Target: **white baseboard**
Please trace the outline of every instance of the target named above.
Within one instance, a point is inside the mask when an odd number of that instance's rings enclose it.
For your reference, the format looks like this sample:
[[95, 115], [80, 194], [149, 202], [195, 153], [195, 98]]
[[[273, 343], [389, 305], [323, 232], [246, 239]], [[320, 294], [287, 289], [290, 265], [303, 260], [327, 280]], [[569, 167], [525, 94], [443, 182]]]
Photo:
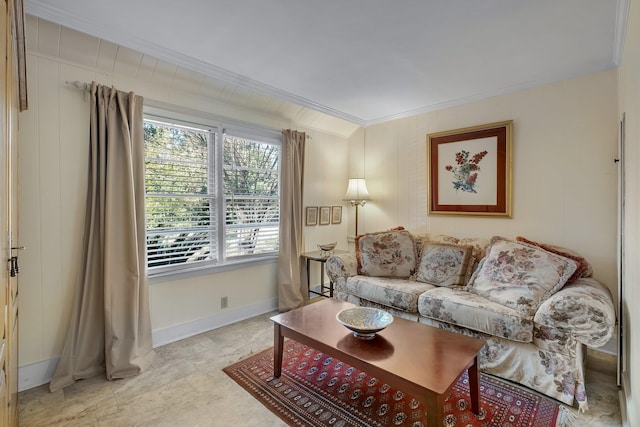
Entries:
[[617, 355], [617, 341], [616, 337], [612, 337], [605, 345], [596, 348], [590, 347], [590, 349], [596, 351], [612, 355]]
[[54, 358], [28, 365], [19, 367], [18, 372], [18, 392], [49, 383], [54, 374], [60, 358]]
[[[218, 313], [204, 318], [178, 325], [152, 331], [152, 343], [154, 348], [164, 345], [224, 326], [278, 309], [278, 298], [272, 298], [267, 300], [236, 308], [225, 309]], [[54, 358], [19, 367], [18, 374], [19, 383], [18, 387], [20, 392], [45, 384], [49, 383], [55, 372], [59, 358]]]
[[622, 385], [619, 391], [619, 398], [621, 414], [622, 427], [631, 427], [628, 417], [626, 390], [628, 385], [626, 380], [626, 376], [623, 375], [622, 380]]
[[154, 348], [164, 345], [224, 326], [278, 309], [278, 301], [275, 297], [271, 299], [260, 301], [256, 303], [236, 308], [225, 309], [220, 312], [210, 316], [186, 323], [152, 331], [152, 342]]

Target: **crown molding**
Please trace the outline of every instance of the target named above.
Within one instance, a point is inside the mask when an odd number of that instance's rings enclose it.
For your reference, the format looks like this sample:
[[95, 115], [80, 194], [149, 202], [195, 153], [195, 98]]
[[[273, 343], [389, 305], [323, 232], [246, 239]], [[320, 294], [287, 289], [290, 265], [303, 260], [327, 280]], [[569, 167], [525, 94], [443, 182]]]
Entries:
[[73, 15], [56, 9], [42, 0], [25, 0], [24, 7], [26, 13], [117, 44], [202, 74], [226, 83], [253, 90], [268, 96], [295, 104], [364, 127], [451, 107], [529, 88], [598, 72], [618, 66], [622, 59], [630, 0], [617, 0], [617, 8], [613, 52], [611, 62], [583, 73], [561, 76], [555, 78], [528, 82], [521, 84], [488, 91], [439, 103], [431, 104], [391, 115], [370, 119], [364, 119], [313, 101], [214, 65], [193, 58], [120, 31], [116, 32], [112, 28], [97, 21], [88, 22]]
[[618, 0], [617, 3], [615, 30], [613, 50], [613, 55], [612, 59], [617, 67], [621, 64], [624, 51], [624, 48], [630, 3], [630, 0]]
[[94, 36], [153, 57], [185, 68], [222, 81], [227, 83], [254, 90], [265, 95], [292, 103], [362, 126], [366, 126], [366, 120], [277, 88], [272, 86], [203, 61], [198, 60], [178, 52], [144, 40], [122, 31], [114, 31], [112, 27], [107, 26], [97, 21], [86, 21], [66, 12], [62, 12], [41, 0], [26, 0], [24, 4], [25, 12], [36, 17]]
[[568, 74], [554, 78], [532, 81], [521, 84], [499, 88], [492, 90], [439, 103], [431, 104], [421, 107], [396, 114], [382, 117], [366, 121], [365, 127], [379, 124], [394, 120], [405, 118], [433, 111], [440, 110], [477, 101], [524, 90], [569, 79], [605, 71], [616, 67], [616, 64], [607, 62], [599, 67], [580, 73]]

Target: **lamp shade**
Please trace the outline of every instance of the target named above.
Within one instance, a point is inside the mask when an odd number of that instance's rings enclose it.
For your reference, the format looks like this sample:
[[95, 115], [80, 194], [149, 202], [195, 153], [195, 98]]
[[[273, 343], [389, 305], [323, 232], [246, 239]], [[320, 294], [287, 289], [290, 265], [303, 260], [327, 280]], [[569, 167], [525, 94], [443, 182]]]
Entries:
[[366, 185], [365, 178], [350, 178], [348, 183], [348, 187], [345, 195], [343, 200], [354, 202], [359, 202], [371, 199], [370, 198]]

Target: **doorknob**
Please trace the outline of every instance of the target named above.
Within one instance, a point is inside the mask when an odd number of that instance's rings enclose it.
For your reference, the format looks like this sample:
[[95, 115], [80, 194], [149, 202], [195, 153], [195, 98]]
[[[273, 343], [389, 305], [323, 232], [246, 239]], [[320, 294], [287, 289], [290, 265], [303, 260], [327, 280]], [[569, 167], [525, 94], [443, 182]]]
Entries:
[[[8, 260], [9, 265], [8, 266], [10, 277], [15, 277], [19, 274], [20, 270], [18, 263], [18, 256], [16, 255], [12, 255]], [[23, 250], [27, 249], [23, 246], [19, 246], [15, 247], [11, 247], [11, 250]]]
[[9, 264], [9, 267], [10, 277], [16, 277], [19, 272], [18, 260], [18, 256], [13, 256], [8, 260]]

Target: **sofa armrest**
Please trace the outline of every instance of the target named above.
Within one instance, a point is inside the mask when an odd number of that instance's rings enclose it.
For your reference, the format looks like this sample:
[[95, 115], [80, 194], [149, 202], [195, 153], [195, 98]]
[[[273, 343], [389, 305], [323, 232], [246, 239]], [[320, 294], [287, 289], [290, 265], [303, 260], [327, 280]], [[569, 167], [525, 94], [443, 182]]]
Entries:
[[556, 328], [569, 334], [581, 343], [593, 347], [599, 347], [607, 343], [614, 333], [616, 321], [615, 312], [612, 297], [608, 288], [593, 278], [581, 278], [566, 286], [546, 300], [538, 309], [534, 318], [534, 322], [547, 327]]
[[328, 276], [334, 287], [334, 297], [341, 300], [347, 300], [346, 282], [348, 277], [357, 275], [357, 261], [355, 253], [344, 253], [334, 255], [328, 258], [326, 262], [326, 269]]

